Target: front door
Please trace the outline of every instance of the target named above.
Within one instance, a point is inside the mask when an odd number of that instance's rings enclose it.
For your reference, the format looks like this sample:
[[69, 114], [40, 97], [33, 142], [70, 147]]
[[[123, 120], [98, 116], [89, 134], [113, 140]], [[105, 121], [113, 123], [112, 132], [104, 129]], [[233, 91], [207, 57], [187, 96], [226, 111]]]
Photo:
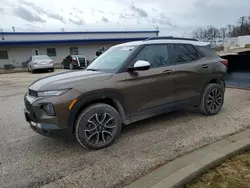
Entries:
[[129, 66], [133, 66], [135, 62], [139, 60], [143, 60], [148, 61], [151, 65], [150, 70], [141, 71], [127, 72], [126, 75], [127, 82], [126, 95], [129, 100], [129, 108], [131, 116], [131, 121], [136, 121], [142, 119], [159, 114], [163, 113], [169, 103], [170, 105], [174, 100], [174, 91], [175, 89], [172, 77], [171, 75], [174, 68], [175, 67], [171, 66], [168, 50], [168, 45], [162, 44], [160, 45], [149, 45], [144, 47], [132, 61]]

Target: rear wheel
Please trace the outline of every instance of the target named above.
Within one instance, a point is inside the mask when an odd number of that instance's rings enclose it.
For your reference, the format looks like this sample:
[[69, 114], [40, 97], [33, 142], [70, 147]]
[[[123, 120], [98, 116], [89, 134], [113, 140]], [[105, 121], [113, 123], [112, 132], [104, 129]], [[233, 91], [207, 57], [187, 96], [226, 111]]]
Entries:
[[34, 71], [30, 65], [30, 68], [29, 69], [32, 74], [35, 73], [35, 69]]
[[91, 149], [101, 149], [106, 147], [112, 144], [119, 135], [121, 130], [121, 119], [119, 114], [112, 106], [105, 104], [99, 103], [101, 104], [95, 104], [88, 107], [81, 112], [78, 117], [76, 122], [75, 129], [75, 135], [77, 140], [83, 147]]
[[220, 84], [210, 83], [212, 84], [207, 85], [207, 87], [205, 88], [201, 97], [200, 110], [203, 114], [210, 115], [214, 115], [218, 113], [221, 109], [224, 103], [224, 89], [222, 85]]

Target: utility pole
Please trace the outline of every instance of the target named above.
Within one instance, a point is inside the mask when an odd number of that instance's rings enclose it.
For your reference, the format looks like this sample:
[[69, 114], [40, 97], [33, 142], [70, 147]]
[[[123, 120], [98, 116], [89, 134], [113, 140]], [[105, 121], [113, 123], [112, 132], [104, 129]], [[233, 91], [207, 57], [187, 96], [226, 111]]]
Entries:
[[243, 34], [243, 30], [244, 18], [246, 17], [243, 16], [239, 18], [241, 18], [241, 37]]

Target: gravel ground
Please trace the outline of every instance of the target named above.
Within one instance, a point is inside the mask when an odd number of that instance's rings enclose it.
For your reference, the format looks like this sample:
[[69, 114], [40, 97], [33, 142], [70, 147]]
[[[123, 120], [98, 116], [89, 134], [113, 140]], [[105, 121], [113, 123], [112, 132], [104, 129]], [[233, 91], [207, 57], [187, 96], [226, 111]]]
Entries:
[[212, 117], [208, 117], [201, 115], [194, 109], [189, 109], [168, 114], [129, 125], [123, 129], [120, 139], [108, 148], [97, 151], [89, 151], [82, 148], [74, 141], [63, 140], [44, 137], [33, 132], [25, 121], [23, 113], [23, 95], [27, 90], [27, 86], [37, 78], [48, 75], [53, 73], [40, 74], [17, 73], [13, 74], [0, 75], [0, 141], [0, 183], [1, 187], [29, 188], [40, 187], [46, 188], [55, 187], [72, 187], [91, 188], [120, 187], [138, 177], [153, 168], [165, 162], [190, 151], [215, 141], [225, 136], [248, 128], [250, 120], [250, 92], [245, 90], [228, 89], [226, 92], [225, 104], [220, 114]]

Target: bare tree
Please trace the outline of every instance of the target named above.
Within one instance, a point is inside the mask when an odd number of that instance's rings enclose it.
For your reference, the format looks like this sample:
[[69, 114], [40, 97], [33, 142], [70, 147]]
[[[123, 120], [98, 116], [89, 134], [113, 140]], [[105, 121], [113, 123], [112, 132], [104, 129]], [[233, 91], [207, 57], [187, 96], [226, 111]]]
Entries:
[[224, 39], [223, 40], [227, 37], [227, 33], [228, 31], [226, 27], [221, 27], [223, 28], [220, 28], [219, 32], [220, 38]]

